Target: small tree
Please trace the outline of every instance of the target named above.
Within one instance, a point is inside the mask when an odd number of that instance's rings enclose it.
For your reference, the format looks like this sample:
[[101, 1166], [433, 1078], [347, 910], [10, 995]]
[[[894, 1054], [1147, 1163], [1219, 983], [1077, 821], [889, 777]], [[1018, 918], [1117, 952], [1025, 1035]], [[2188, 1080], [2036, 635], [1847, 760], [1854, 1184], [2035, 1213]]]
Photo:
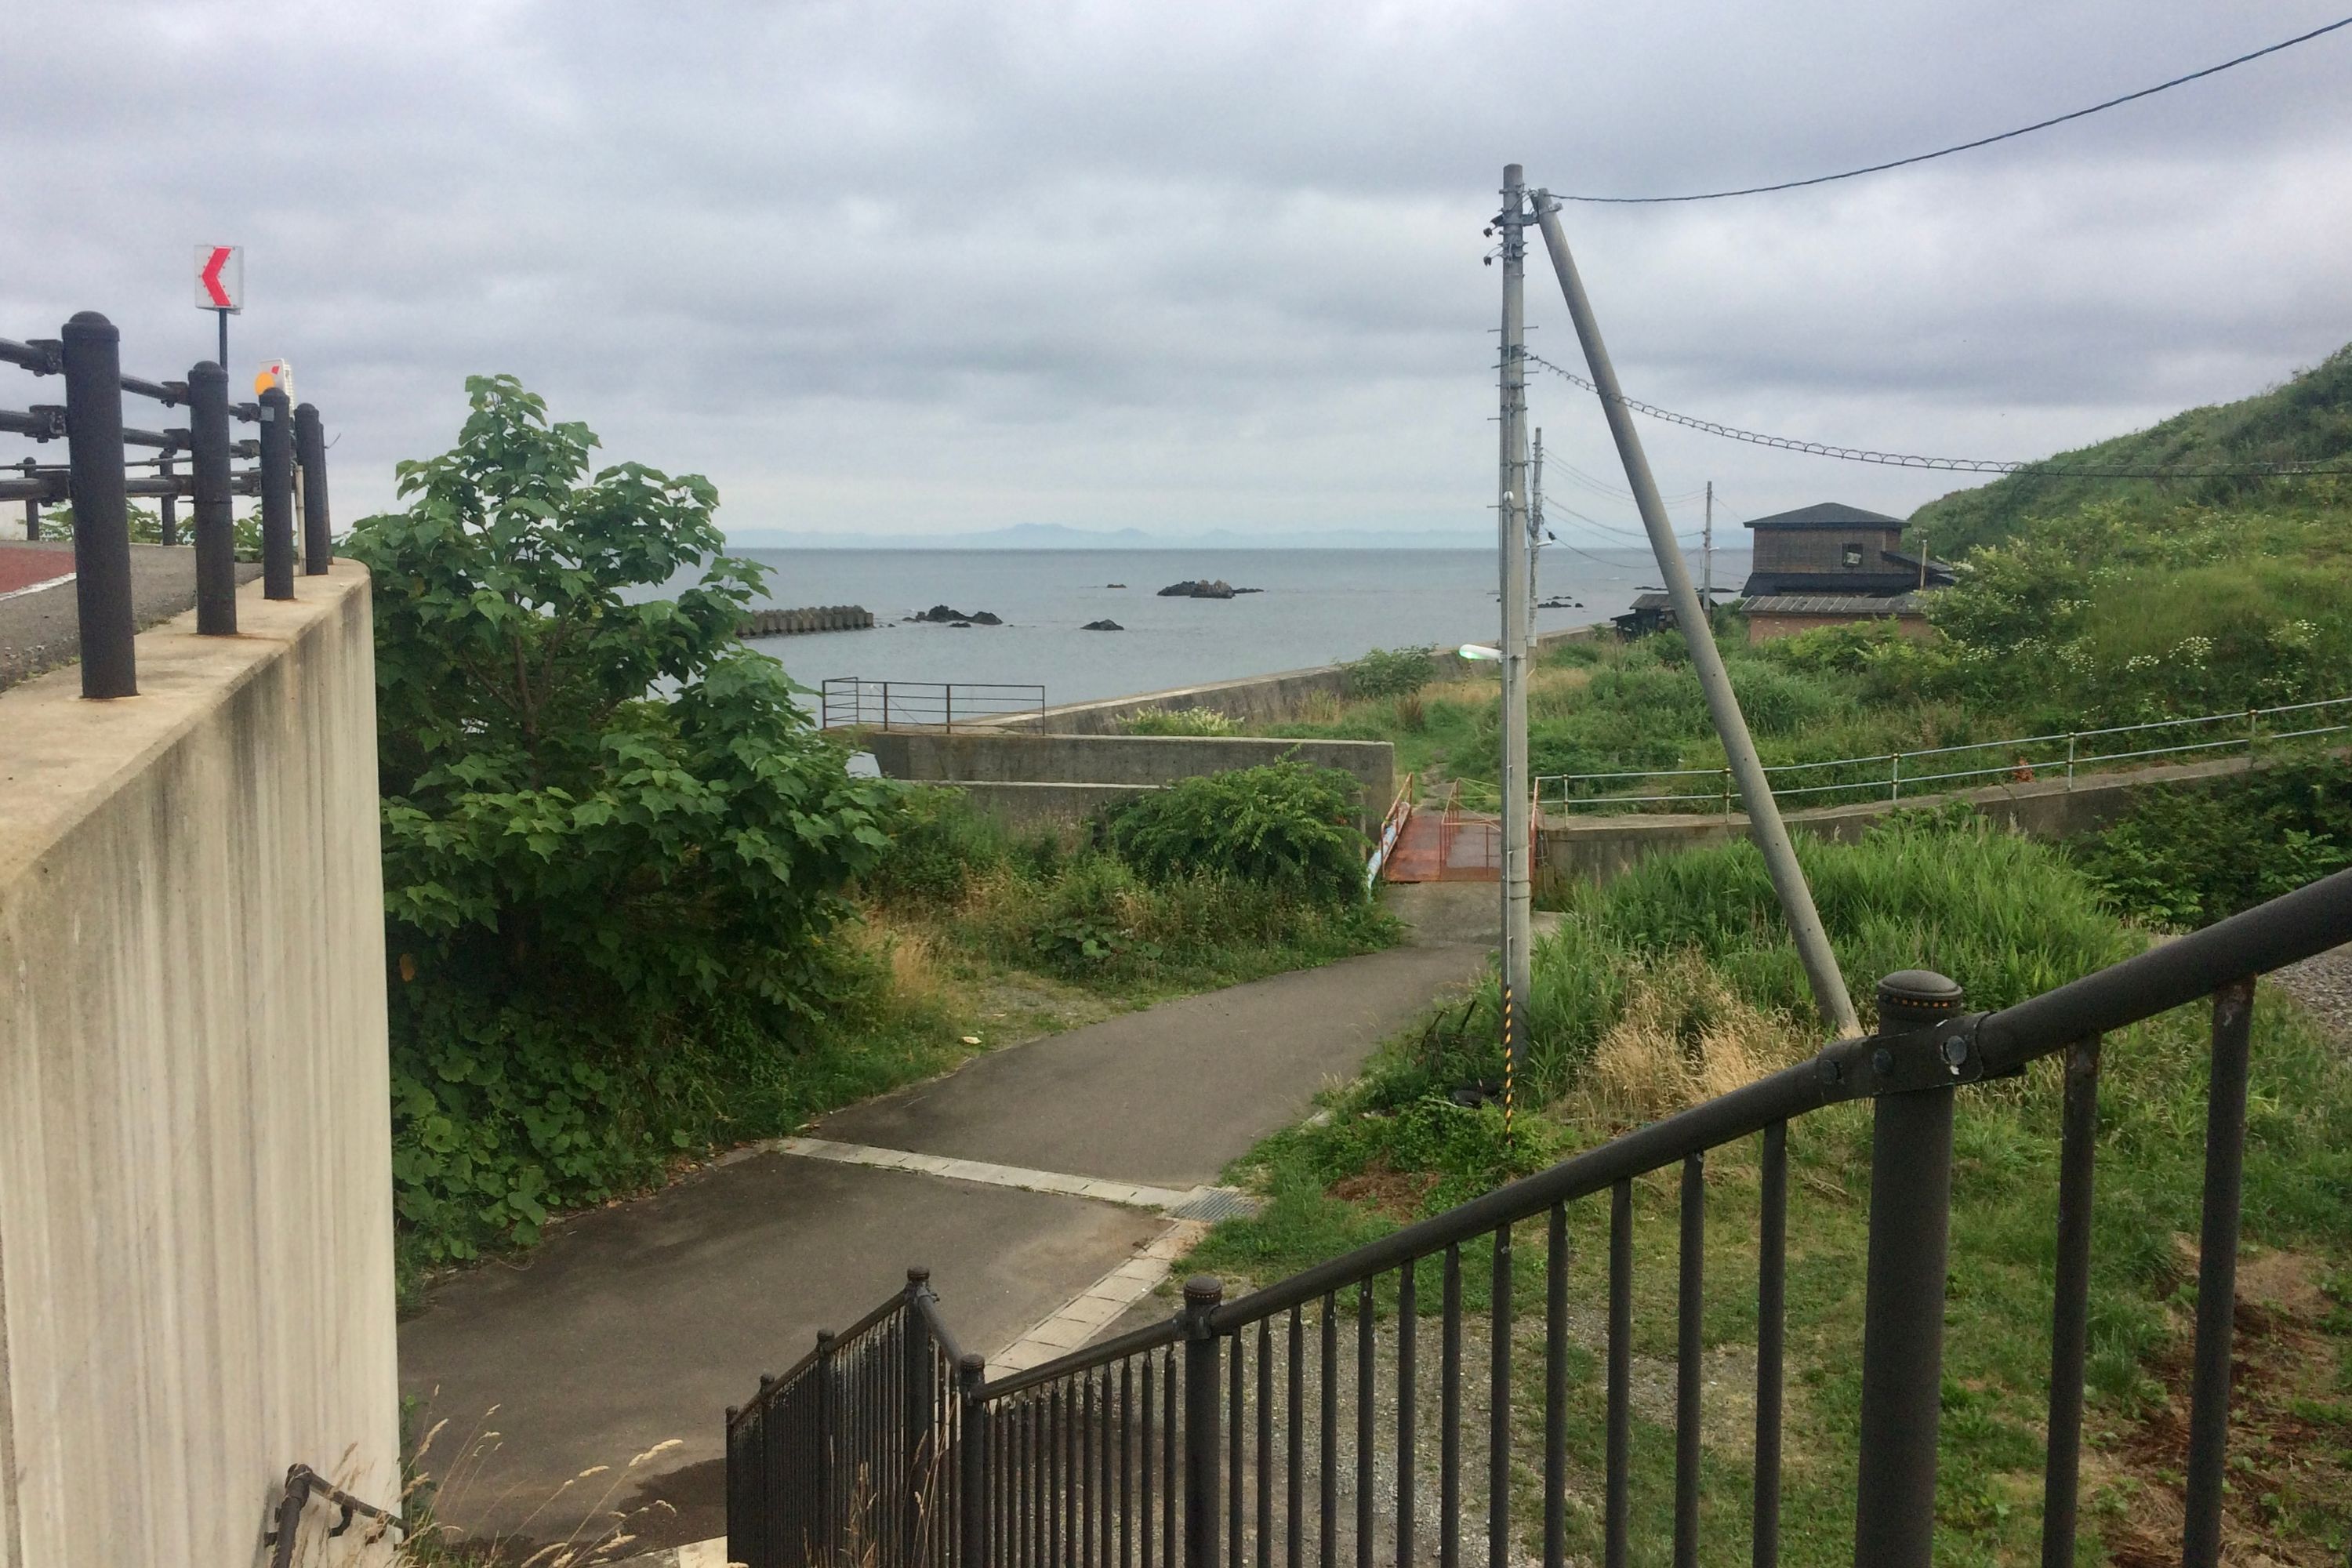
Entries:
[[373, 572], [386, 901], [394, 963], [394, 1092], [404, 1215], [462, 1254], [479, 1227], [535, 1226], [548, 1201], [593, 1199], [704, 1133], [691, 1107], [718, 1097], [682, 1090], [669, 1059], [709, 1047], [698, 1035], [723, 1015], [738, 1034], [748, 1006], [772, 1045], [798, 1016], [818, 1012], [828, 973], [821, 938], [840, 910], [836, 890], [883, 847], [887, 786], [845, 776], [842, 755], [813, 732], [780, 666], [736, 642], [736, 622], [765, 569], [724, 554], [709, 482], [625, 463], [589, 473], [595, 437], [582, 424], [550, 424], [542, 401], [503, 375], [468, 380], [471, 412], [453, 451], [396, 469], [406, 510], [364, 520], [344, 547]]

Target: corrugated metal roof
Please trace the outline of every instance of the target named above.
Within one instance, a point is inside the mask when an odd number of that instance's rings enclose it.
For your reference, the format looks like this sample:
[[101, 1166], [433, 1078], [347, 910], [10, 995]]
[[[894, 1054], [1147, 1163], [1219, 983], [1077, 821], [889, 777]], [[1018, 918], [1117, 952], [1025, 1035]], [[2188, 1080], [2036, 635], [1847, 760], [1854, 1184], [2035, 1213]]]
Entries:
[[1751, 529], [1834, 529], [1862, 526], [1879, 527], [1901, 527], [1901, 520], [1837, 502], [1822, 502], [1800, 509], [1748, 521], [1743, 526]]
[[1859, 616], [1913, 615], [1920, 613], [1918, 595], [1912, 592], [1892, 596], [1874, 596], [1846, 595], [1780, 595], [1751, 597], [1742, 601], [1741, 608], [1748, 614]]

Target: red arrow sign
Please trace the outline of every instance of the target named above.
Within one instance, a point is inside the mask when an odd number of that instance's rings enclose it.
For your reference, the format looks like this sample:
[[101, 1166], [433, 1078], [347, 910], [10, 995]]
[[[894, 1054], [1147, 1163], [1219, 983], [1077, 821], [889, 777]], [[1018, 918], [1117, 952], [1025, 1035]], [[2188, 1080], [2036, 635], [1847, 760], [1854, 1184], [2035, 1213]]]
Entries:
[[216, 247], [211, 249], [209, 257], [200, 275], [200, 280], [215, 308], [226, 309], [232, 306], [233, 300], [222, 283], [221, 271], [233, 256], [233, 247]]
[[194, 260], [197, 271], [194, 302], [199, 309], [235, 312], [242, 307], [242, 252], [240, 247], [199, 245], [194, 247]]

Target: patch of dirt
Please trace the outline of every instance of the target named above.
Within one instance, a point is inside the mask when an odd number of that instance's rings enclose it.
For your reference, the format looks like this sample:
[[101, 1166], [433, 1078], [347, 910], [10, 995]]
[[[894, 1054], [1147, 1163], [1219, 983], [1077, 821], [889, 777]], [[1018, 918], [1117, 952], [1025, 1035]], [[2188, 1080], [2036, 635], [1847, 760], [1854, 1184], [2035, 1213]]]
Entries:
[[1329, 1197], [1366, 1206], [1385, 1216], [1406, 1223], [1422, 1217], [1424, 1201], [1441, 1178], [1434, 1173], [1401, 1173], [1394, 1170], [1382, 1158], [1358, 1173], [1340, 1180], [1328, 1189]]
[[[2229, 1453], [2222, 1534], [2223, 1561], [2250, 1568], [2336, 1564], [2341, 1548], [2313, 1540], [2297, 1529], [2297, 1517], [2332, 1516], [2352, 1488], [2352, 1415], [2334, 1419], [2329, 1413], [2345, 1410], [2338, 1386], [2339, 1347], [2322, 1326], [2333, 1307], [2320, 1287], [2321, 1261], [2298, 1253], [2273, 1252], [2241, 1262], [2233, 1321]], [[2184, 1494], [2194, 1336], [2185, 1318], [2173, 1343], [2149, 1365], [2164, 1394], [2133, 1420], [2110, 1428], [2096, 1467], [2085, 1453], [2085, 1492], [2119, 1515], [2103, 1527], [2111, 1561], [2119, 1568], [2168, 1568], [2178, 1562], [2185, 1514]], [[2175, 1239], [2193, 1272], [2196, 1247]]]

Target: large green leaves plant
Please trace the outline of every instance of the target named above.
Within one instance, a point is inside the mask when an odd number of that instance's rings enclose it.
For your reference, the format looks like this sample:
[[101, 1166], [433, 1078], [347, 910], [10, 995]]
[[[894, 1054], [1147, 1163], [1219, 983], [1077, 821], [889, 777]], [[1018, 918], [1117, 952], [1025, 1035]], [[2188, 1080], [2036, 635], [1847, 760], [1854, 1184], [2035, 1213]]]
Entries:
[[761, 584], [762, 567], [724, 555], [709, 482], [626, 463], [590, 471], [596, 439], [583, 425], [549, 422], [543, 403], [509, 376], [469, 379], [471, 411], [454, 450], [396, 470], [406, 510], [365, 520], [343, 548], [373, 570], [387, 914], [394, 966], [395, 1122], [402, 1145], [402, 1213], [466, 1250], [467, 1228], [530, 1226], [547, 1203], [586, 1199], [641, 1174], [644, 1163], [706, 1135], [663, 1060], [699, 1050], [717, 1019], [779, 1039], [822, 1009], [830, 973], [822, 940], [838, 910], [836, 890], [885, 845], [886, 785], [846, 777], [840, 754], [812, 731], [780, 667], [735, 642], [737, 615]]

